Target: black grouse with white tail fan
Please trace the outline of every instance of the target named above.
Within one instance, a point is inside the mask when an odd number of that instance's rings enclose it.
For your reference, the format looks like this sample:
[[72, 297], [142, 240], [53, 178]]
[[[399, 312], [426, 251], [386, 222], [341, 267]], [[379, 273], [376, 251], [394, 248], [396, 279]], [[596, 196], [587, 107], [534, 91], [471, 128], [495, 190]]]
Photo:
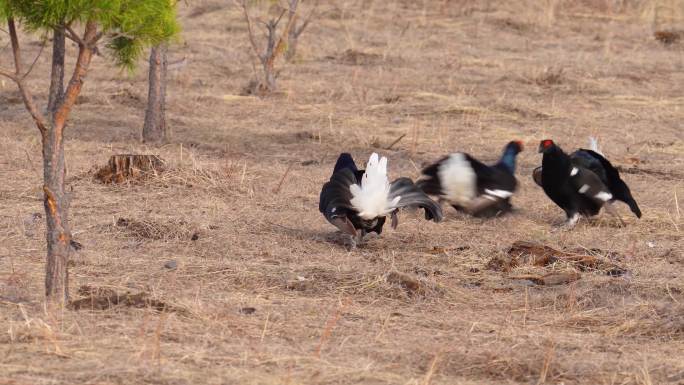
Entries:
[[405, 207], [419, 207], [425, 209], [425, 218], [437, 222], [441, 221], [443, 217], [440, 206], [425, 194], [408, 178], [399, 178], [389, 184], [387, 173], [387, 157], [380, 158], [375, 152], [371, 155], [365, 170], [358, 170], [351, 155], [346, 152], [339, 156], [329, 182], [325, 183], [320, 194], [319, 209], [328, 221], [342, 231], [352, 237], [352, 247], [362, 240], [363, 236], [370, 232], [381, 234], [387, 215], [391, 215], [391, 226], [395, 229], [398, 224], [398, 209]]
[[505, 147], [501, 159], [496, 164], [489, 166], [479, 161], [468, 154], [462, 152], [454, 153], [423, 169], [421, 178], [416, 183], [426, 194], [436, 196], [452, 205], [456, 209], [478, 217], [492, 217], [510, 211], [512, 207], [510, 200], [517, 187], [517, 181], [514, 175], [515, 171], [516, 158], [523, 148], [521, 141], [511, 141]]
[[598, 214], [601, 208], [605, 207], [606, 211], [617, 217], [620, 222], [625, 224], [612, 205], [614, 201], [619, 200], [627, 203], [634, 214], [640, 219], [641, 212], [626, 183], [620, 178], [619, 173], [605, 157], [599, 153], [597, 142], [592, 137], [591, 144], [592, 149], [580, 149], [568, 155], [550, 139], [540, 141], [539, 152], [543, 153], [542, 166], [536, 168], [533, 172], [533, 180], [543, 188], [548, 197], [564, 210], [567, 216], [566, 226], [573, 227], [579, 219], [580, 215], [591, 216]]

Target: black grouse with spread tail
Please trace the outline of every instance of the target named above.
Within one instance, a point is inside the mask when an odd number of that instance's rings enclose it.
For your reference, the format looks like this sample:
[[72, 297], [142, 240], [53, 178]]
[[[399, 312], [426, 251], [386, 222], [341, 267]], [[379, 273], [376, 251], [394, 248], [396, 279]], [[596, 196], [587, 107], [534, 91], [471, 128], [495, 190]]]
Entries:
[[489, 166], [479, 161], [466, 153], [460, 152], [451, 154], [422, 170], [422, 175], [416, 184], [427, 194], [439, 197], [440, 200], [447, 202], [457, 209], [478, 217], [492, 217], [510, 211], [512, 207], [510, 200], [517, 187], [517, 181], [514, 175], [515, 171], [516, 158], [523, 148], [521, 141], [511, 141], [505, 147], [501, 159], [496, 164]]
[[387, 157], [380, 158], [375, 152], [371, 156], [365, 170], [359, 170], [350, 154], [342, 153], [338, 159], [329, 182], [325, 183], [320, 194], [319, 209], [328, 221], [343, 232], [351, 236], [353, 248], [369, 232], [381, 233], [386, 220], [386, 216], [390, 214], [392, 227], [396, 228], [398, 224], [398, 210], [403, 207], [417, 207], [425, 209], [425, 216], [427, 220], [441, 221], [443, 217], [440, 206], [418, 188], [414, 184], [409, 178], [399, 178], [389, 184], [387, 173]]

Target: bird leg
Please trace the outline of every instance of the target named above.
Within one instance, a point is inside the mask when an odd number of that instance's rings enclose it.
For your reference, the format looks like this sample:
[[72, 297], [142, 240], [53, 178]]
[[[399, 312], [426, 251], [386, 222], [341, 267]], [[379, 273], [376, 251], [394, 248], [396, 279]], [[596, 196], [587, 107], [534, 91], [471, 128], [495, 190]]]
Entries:
[[573, 229], [579, 220], [580, 218], [580, 214], [576, 212], [566, 218], [568, 219], [566, 221], [561, 227], [570, 230], [568, 229]]
[[354, 250], [359, 246], [361, 246], [363, 238], [365, 234], [365, 230], [361, 229], [361, 230], [357, 231], [355, 235], [350, 235], [350, 244], [349, 251], [353, 251]]
[[476, 216], [481, 212], [490, 208], [498, 204], [499, 204], [499, 200], [488, 196], [483, 195], [477, 197], [470, 201], [468, 205], [464, 209], [467, 213], [471, 215]]
[[621, 227], [625, 227], [627, 225], [626, 224], [621, 217], [612, 202], [608, 201], [604, 206], [606, 212], [611, 215], [617, 218], [620, 223]]
[[348, 251], [352, 251], [356, 249], [357, 247], [356, 237], [351, 235], [350, 234], [348, 249]]
[[398, 210], [394, 210], [391, 214], [391, 225], [392, 229], [396, 229], [399, 223], [398, 217], [397, 212], [398, 214]]

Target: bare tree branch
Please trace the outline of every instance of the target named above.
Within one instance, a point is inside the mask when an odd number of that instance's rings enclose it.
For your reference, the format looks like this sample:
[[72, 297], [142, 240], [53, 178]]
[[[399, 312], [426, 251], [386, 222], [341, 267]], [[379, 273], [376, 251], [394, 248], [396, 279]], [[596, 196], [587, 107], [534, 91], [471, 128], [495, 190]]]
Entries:
[[43, 41], [38, 54], [37, 54], [35, 58], [29, 67], [29, 68], [24, 74], [21, 78], [22, 80], [26, 78], [32, 71], [35, 65], [42, 54], [47, 42], [47, 38], [46, 37]]
[[18, 76], [21, 72], [21, 52], [18, 40], [18, 35], [17, 35], [15, 23], [13, 18], [8, 18], [8, 26], [12, 48], [14, 60], [15, 68], [15, 72]]
[[284, 50], [285, 46], [285, 40], [286, 36], [288, 36], [296, 17], [296, 9], [298, 0], [291, 0], [291, 6], [289, 10], [290, 16], [286, 25], [282, 32], [273, 52], [273, 53], [269, 58], [269, 65], [273, 66], [278, 55]]
[[[297, 10], [300, 0], [287, 0], [286, 6], [279, 4], [281, 11], [276, 17], [272, 18], [266, 22], [262, 22], [255, 18], [250, 17], [247, 7], [247, 0], [234, 0], [238, 5], [242, 7], [245, 20], [247, 24], [249, 39], [256, 58], [260, 61], [263, 68], [264, 81], [257, 82], [254, 89], [260, 92], [265, 90], [269, 92], [276, 90], [276, 80], [280, 71], [276, 71], [275, 63], [278, 58], [285, 50], [294, 30], [293, 29], [296, 23]], [[266, 47], [261, 51], [257, 45], [254, 31], [252, 27], [254, 20], [263, 24], [266, 31]], [[286, 13], [287, 15], [286, 24], [278, 34], [278, 27]]]
[[246, 0], [241, 0], [240, 5], [242, 6], [245, 20], [247, 24], [249, 39], [253, 49], [256, 56], [261, 59], [262, 55], [260, 54], [255, 40], [254, 35], [251, 24], [251, 21], [247, 9]]
[[[54, 115], [54, 120], [60, 122], [65, 121], [81, 90], [84, 78], [88, 70], [94, 51], [92, 47], [88, 45], [80, 45], [78, 57], [74, 69], [74, 71], [68, 85], [63, 98], [57, 110]], [[97, 23], [91, 20], [86, 23], [83, 40], [87, 42], [93, 41], [97, 34]], [[57, 137], [61, 137], [61, 132], [57, 132]], [[63, 128], [63, 124], [60, 126]]]
[[[69, 24], [65, 25], [66, 32], [65, 36], [69, 39], [76, 43], [80, 46], [87, 46], [92, 50], [94, 54], [100, 56], [100, 52], [97, 43], [101, 38], [105, 35], [103, 31], [99, 32], [92, 39], [92, 41], [85, 41], [73, 30]], [[123, 36], [121, 35], [114, 35], [117, 36]]]
[[316, 0], [314, 4], [309, 13], [300, 27], [296, 28], [295, 27], [294, 35], [297, 39], [310, 23], [318, 6], [319, 2], [320, 1]]
[[71, 40], [75, 42], [80, 46], [84, 47], [88, 47], [85, 41], [74, 31], [70, 25], [66, 25], [65, 29], [67, 30], [66, 36]]
[[8, 18], [8, 26], [15, 66], [15, 73], [11, 74], [9, 71], [3, 70], [0, 73], [1, 74], [13, 80], [17, 85], [25, 105], [35, 122], [42, 135], [46, 135], [47, 129], [45, 122], [45, 118], [36, 106], [34, 102], [33, 97], [23, 82], [23, 77], [20, 77], [22, 72], [21, 53], [15, 23], [13, 18]]
[[0, 75], [3, 76], [4, 76], [16, 82], [18, 79], [14, 73], [10, 70], [2, 68], [0, 68]]
[[283, 9], [278, 17], [273, 23], [276, 27], [277, 26], [284, 15], [288, 10], [288, 9], [283, 8]]

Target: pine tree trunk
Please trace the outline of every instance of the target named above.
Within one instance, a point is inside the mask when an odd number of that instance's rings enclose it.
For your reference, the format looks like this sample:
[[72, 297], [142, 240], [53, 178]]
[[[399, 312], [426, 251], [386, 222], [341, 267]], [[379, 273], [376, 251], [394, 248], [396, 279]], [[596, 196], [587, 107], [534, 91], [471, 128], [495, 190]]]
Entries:
[[63, 137], [63, 132], [65, 120], [55, 115], [64, 98], [65, 26], [54, 27], [51, 72], [51, 79], [48, 98], [48, 116], [51, 123], [42, 137], [44, 169], [44, 203], [46, 214], [47, 257], [45, 283], [46, 297], [55, 301], [66, 303], [68, 299], [68, 272], [67, 265], [69, 258], [71, 235], [68, 223], [69, 196], [65, 191], [64, 183], [66, 174]]
[[65, 29], [63, 25], [54, 28], [53, 33], [53, 48], [52, 57], [51, 80], [48, 98], [48, 114], [52, 117], [56, 111], [57, 107], [61, 104], [62, 99], [64, 95], [64, 70], [65, 48]]
[[[68, 287], [69, 280], [67, 266], [69, 259], [71, 236], [68, 220], [68, 213], [70, 197], [65, 188], [66, 167], [64, 149], [64, 130], [70, 112], [81, 90], [93, 53], [92, 47], [81, 45], [75, 67], [67, 88], [62, 94], [50, 115], [49, 124], [41, 126], [44, 175], [44, 183], [43, 187], [46, 218], [47, 257], [45, 282], [46, 296], [48, 302], [65, 305], [69, 300]], [[94, 41], [97, 31], [97, 24], [92, 21], [87, 21], [84, 36], [84, 41], [89, 42]], [[60, 63], [53, 63], [53, 70], [60, 70]], [[58, 79], [58, 75], [53, 73], [51, 79]], [[58, 39], [53, 44], [62, 44]], [[58, 56], [56, 61], [64, 60]], [[59, 85], [55, 85], [54, 89], [59, 89]], [[59, 52], [59, 47], [53, 48]]]
[[46, 233], [47, 241], [47, 258], [45, 283], [46, 297], [58, 303], [66, 303], [68, 299], [68, 275], [67, 264], [69, 259], [71, 235], [68, 222], [69, 195], [65, 190], [65, 183], [66, 169], [64, 151], [63, 132], [65, 121], [59, 118], [52, 121], [50, 126], [43, 137], [44, 183], [43, 187], [47, 229]]
[[167, 70], [167, 47], [165, 43], [152, 48], [149, 61], [149, 83], [148, 102], [143, 130], [143, 142], [146, 143], [158, 144], [167, 141], [169, 138], [165, 117], [166, 74]]

